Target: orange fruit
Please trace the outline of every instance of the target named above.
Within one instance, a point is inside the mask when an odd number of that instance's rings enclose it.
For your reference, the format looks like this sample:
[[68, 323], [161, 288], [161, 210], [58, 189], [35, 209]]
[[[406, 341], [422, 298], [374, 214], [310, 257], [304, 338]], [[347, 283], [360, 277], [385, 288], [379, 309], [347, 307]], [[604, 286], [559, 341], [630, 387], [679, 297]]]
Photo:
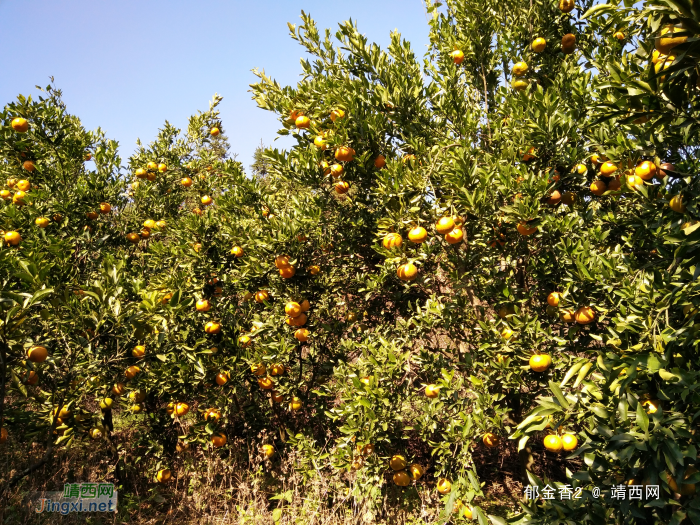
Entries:
[[302, 115], [298, 117], [297, 117], [295, 121], [295, 126], [299, 129], [308, 129], [310, 126], [310, 119], [306, 116]]
[[344, 173], [344, 169], [342, 165], [338, 164], [333, 164], [330, 168], [329, 170], [331, 174], [334, 178], [338, 178]]
[[506, 340], [507, 340], [511, 339], [514, 333], [510, 328], [504, 328], [501, 333], [501, 336]]
[[33, 161], [29, 160], [26, 161], [25, 160], [22, 166], [24, 170], [31, 172], [35, 171], [35, 165]]
[[271, 368], [270, 369], [270, 375], [275, 376], [283, 375], [285, 371], [285, 369], [283, 365], [279, 364], [273, 364]]
[[643, 180], [650, 180], [656, 175], [657, 169], [654, 163], [649, 161], [644, 161], [636, 166], [635, 170], [635, 174]]
[[406, 471], [402, 470], [394, 473], [393, 478], [394, 483], [398, 486], [404, 487], [410, 485], [410, 478]]
[[411, 281], [417, 277], [417, 269], [415, 265], [411, 263], [407, 263], [398, 267], [397, 274], [400, 279], [404, 281]]
[[464, 53], [460, 50], [455, 50], [450, 53], [450, 55], [452, 58], [454, 63], [459, 65], [463, 62], [464, 58]]
[[620, 31], [616, 31], [612, 36], [620, 41], [622, 41], [625, 39], [625, 35], [624, 33]]
[[[408, 469], [408, 473], [412, 480], [418, 481], [424, 474], [424, 468], [420, 465], [414, 462]], [[374, 446], [370, 445], [366, 445], [365, 450], [366, 450], [368, 446]]]
[[592, 193], [597, 196], [602, 196], [607, 190], [607, 186], [605, 182], [601, 180], [597, 180], [592, 183], [590, 187], [591, 193]]
[[158, 166], [155, 162], [148, 162], [147, 165], [147, 170], [152, 171], [156, 171]]
[[635, 175], [629, 175], [627, 178], [627, 183], [630, 188], [634, 190], [638, 187], [644, 185], [644, 181], [639, 176]]
[[299, 316], [302, 312], [301, 306], [298, 302], [290, 301], [285, 306], [285, 313], [290, 317], [295, 318]]
[[463, 240], [464, 234], [462, 228], [456, 227], [451, 231], [445, 235], [445, 239], [448, 244], [455, 244], [459, 243]]
[[564, 204], [571, 206], [575, 203], [576, 199], [576, 194], [571, 192], [566, 192], [562, 195], [561, 202]]
[[23, 191], [27, 191], [31, 188], [31, 184], [28, 180], [22, 179], [23, 180], [19, 180], [16, 184], [16, 188], [19, 190]]
[[230, 373], [226, 371], [222, 371], [217, 374], [215, 380], [218, 385], [222, 386], [230, 380]]
[[188, 177], [185, 177], [181, 179], [181, 185], [185, 187], [190, 187], [192, 184], [192, 179]]
[[87, 219], [92, 220], [93, 220], [97, 219], [98, 215], [96, 212], [92, 211], [88, 212], [86, 214]]
[[48, 356], [48, 352], [46, 348], [42, 346], [36, 345], [38, 346], [33, 346], [27, 350], [27, 359], [35, 363], [40, 363], [45, 361]]
[[520, 77], [524, 76], [527, 72], [529, 68], [527, 64], [527, 63], [521, 61], [514, 64], [512, 68], [512, 72], [514, 76], [519, 77]]
[[243, 248], [239, 246], [234, 246], [231, 250], [231, 254], [238, 258], [242, 257], [244, 254]]
[[132, 356], [136, 358], [142, 358], [145, 356], [146, 350], [145, 346], [141, 345], [138, 345], [133, 348], [132, 352]]
[[384, 168], [386, 165], [386, 160], [384, 156], [380, 154], [375, 158], [374, 163], [375, 168], [380, 169]]
[[288, 317], [285, 321], [285, 323], [289, 326], [296, 327], [300, 327], [306, 324], [307, 320], [307, 315], [303, 313], [300, 314], [300, 315], [294, 318], [290, 317]]
[[331, 119], [334, 123], [337, 119], [341, 119], [345, 116], [345, 112], [341, 109], [338, 108], [331, 111], [330, 116]]
[[210, 196], [206, 195], [204, 196], [202, 196], [200, 200], [201, 200], [202, 205], [207, 206], [212, 204], [213, 200]]
[[275, 390], [271, 391], [271, 398], [273, 402], [277, 403], [281, 403], [283, 400], [284, 399], [282, 395], [278, 394]]
[[656, 413], [659, 410], [660, 404], [658, 400], [647, 400], [642, 403], [642, 406], [646, 408], [647, 413], [652, 414]]
[[250, 346], [251, 342], [251, 338], [247, 335], [243, 335], [238, 338], [239, 343], [242, 347], [246, 347]]
[[392, 456], [389, 463], [392, 470], [397, 471], [401, 471], [405, 469], [407, 464], [404, 456], [399, 454]]
[[170, 480], [171, 478], [171, 471], [168, 469], [162, 469], [157, 472], [156, 477], [158, 483], [164, 483]]
[[319, 148], [323, 150], [327, 149], [328, 145], [324, 138], [324, 137], [319, 135], [315, 137], [314, 141], [314, 145]]
[[175, 404], [175, 414], [179, 417], [186, 415], [189, 411], [189, 405], [186, 403], [182, 402]]
[[525, 223], [520, 222], [517, 226], [517, 230], [521, 235], [526, 236], [530, 235], [536, 232], [537, 231], [537, 227], [531, 227], [533, 228], [528, 227], [526, 223]]
[[39, 380], [39, 376], [33, 371], [29, 371], [29, 373], [24, 383], [28, 385], [32, 385], [32, 386], [37, 384]]
[[223, 447], [226, 444], [227, 440], [226, 436], [222, 434], [216, 434], [211, 437], [211, 443], [212, 443], [214, 447], [219, 448]]
[[563, 36], [561, 42], [562, 48], [562, 52], [566, 54], [570, 54], [574, 52], [576, 47], [576, 36], [572, 32]]
[[251, 372], [257, 377], [262, 377], [266, 372], [267, 371], [265, 365], [261, 363], [256, 363], [251, 365]]
[[281, 277], [288, 279], [294, 276], [296, 271], [294, 267], [292, 266], [288, 266], [290, 267], [280, 269], [279, 272]]
[[529, 80], [525, 79], [514, 79], [511, 84], [514, 89], [518, 91], [521, 91], [525, 89], [529, 86]]
[[683, 32], [683, 28], [674, 26], [668, 23], [660, 32], [660, 36], [655, 39], [655, 47], [662, 55], [669, 55], [673, 48], [687, 41], [688, 36], [673, 36]]
[[531, 48], [535, 53], [540, 53], [544, 51], [546, 47], [546, 41], [543, 37], [539, 37], [532, 41]]
[[297, 411], [301, 409], [303, 405], [301, 399], [295, 396], [294, 396], [291, 401], [289, 405], [289, 408], [293, 411]]
[[211, 303], [206, 299], [198, 299], [196, 303], [196, 310], [200, 312], [208, 312], [211, 308]]
[[339, 194], [344, 194], [348, 192], [349, 190], [349, 185], [347, 182], [343, 181], [338, 181], [335, 185], [335, 191]]
[[559, 3], [559, 9], [563, 12], [567, 13], [571, 11], [576, 7], [575, 0], [560, 0]]
[[302, 312], [306, 312], [310, 309], [310, 305], [309, 301], [305, 299], [300, 303], [301, 309]]
[[146, 178], [147, 174], [146, 170], [142, 168], [137, 168], [134, 173], [136, 178], [141, 179]]
[[258, 384], [261, 389], [266, 390], [270, 390], [274, 387], [274, 383], [271, 378], [266, 376], [267, 377], [262, 377], [258, 379]]
[[556, 435], [550, 434], [545, 437], [543, 441], [544, 446], [548, 451], [555, 452], [559, 452], [563, 449], [563, 444], [561, 438]]
[[140, 241], [140, 237], [139, 234], [135, 233], [128, 233], [126, 237], [129, 241], [135, 244], [139, 242]]
[[454, 220], [450, 217], [443, 217], [438, 220], [435, 227], [437, 232], [441, 234], [445, 235], [449, 233], [454, 229], [455, 225]]
[[262, 303], [268, 300], [269, 300], [269, 294], [266, 290], [262, 290], [257, 292], [256, 291], [254, 298], [257, 303]]
[[310, 334], [309, 330], [304, 328], [299, 328], [301, 329], [296, 330], [294, 334], [294, 336], [297, 340], [301, 342], [307, 342]]
[[489, 448], [494, 448], [498, 446], [500, 442], [499, 438], [494, 434], [490, 432], [488, 432], [483, 435], [482, 442]]
[[21, 117], [15, 117], [11, 122], [11, 126], [14, 131], [20, 133], [24, 133], [28, 131], [29, 125], [28, 121]]
[[132, 365], [127, 368], [125, 372], [125, 375], [127, 379], [132, 379], [141, 371], [139, 367], [134, 365]]
[[317, 275], [320, 273], [321, 269], [318, 265], [311, 265], [313, 266], [309, 267], [309, 273], [312, 275]]
[[582, 306], [575, 311], [574, 317], [577, 323], [585, 325], [593, 322], [596, 318], [596, 314], [594, 310], [589, 306]]
[[8, 190], [2, 189], [4, 190], [0, 190], [0, 198], [4, 199], [5, 200], [11, 200], [12, 196], [11, 192]]
[[427, 233], [426, 229], [420, 226], [416, 226], [409, 231], [408, 236], [409, 240], [417, 244], [419, 244], [425, 241], [427, 237]]
[[552, 292], [547, 296], [547, 301], [548, 305], [556, 307], [559, 303], [561, 298], [561, 294], [558, 292]]
[[547, 354], [536, 354], [531, 357], [529, 361], [529, 365], [532, 370], [536, 372], [543, 372], [547, 370], [550, 366], [552, 362], [551, 357]]
[[272, 445], [266, 444], [261, 447], [261, 450], [263, 454], [266, 458], [270, 458], [274, 456], [275, 452], [274, 448]]
[[562, 310], [559, 315], [560, 319], [565, 322], [570, 323], [575, 322], [574, 312], [570, 310], [566, 309], [567, 310]]
[[432, 384], [425, 386], [425, 396], [432, 399], [433, 398], [437, 398], [439, 394], [440, 387], [436, 385]]
[[450, 493], [451, 489], [451, 482], [445, 478], [440, 478], [437, 483], [436, 487], [437, 489], [440, 494], [446, 494]]
[[206, 323], [205, 328], [205, 332], [208, 334], [218, 334], [221, 330], [221, 326], [220, 324], [216, 322], [211, 321]]
[[289, 256], [287, 255], [280, 255], [275, 258], [275, 266], [279, 269], [287, 268], [291, 266], [291, 264], [289, 261]]
[[323, 175], [326, 175], [330, 173], [331, 169], [329, 163], [325, 161], [321, 161], [319, 165], [319, 166], [323, 171]]
[[610, 191], [616, 191], [620, 190], [621, 186], [621, 183], [619, 177], [615, 177], [617, 178], [612, 179], [608, 185], [607, 189]]
[[[683, 203], [683, 198], [681, 195], [677, 195], [672, 197], [669, 203], [670, 208], [675, 212], [679, 213], [683, 213], [687, 210], [684, 202]], [[7, 241], [7, 234], [6, 239]]]
[[220, 132], [219, 128], [215, 127], [210, 130], [210, 134], [211, 136], [216, 137], [220, 134]]
[[564, 451], [572, 451], [576, 449], [578, 445], [578, 441], [576, 436], [572, 434], [566, 433], [561, 438], [562, 443], [562, 447]]
[[396, 233], [388, 233], [383, 239], [382, 244], [385, 249], [390, 249], [397, 248], [402, 246], [402, 238], [400, 234]]
[[39, 218], [35, 219], [35, 223], [38, 227], [42, 228], [46, 228], [50, 223], [49, 219], [45, 217], [37, 217]]
[[167, 170], [167, 165], [163, 163], [159, 163], [161, 164], [158, 164], [157, 168], [160, 173], [165, 173]]
[[605, 162], [604, 162], [600, 168], [600, 174], [607, 177], [611, 176], [617, 171], [618, 167], [613, 162], [607, 161]]

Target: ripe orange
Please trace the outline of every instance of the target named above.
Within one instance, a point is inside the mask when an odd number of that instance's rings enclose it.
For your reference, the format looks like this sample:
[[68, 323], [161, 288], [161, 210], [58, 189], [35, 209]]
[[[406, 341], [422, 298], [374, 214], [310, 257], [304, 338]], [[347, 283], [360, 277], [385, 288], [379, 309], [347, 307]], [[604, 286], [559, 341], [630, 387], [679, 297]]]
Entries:
[[544, 446], [548, 451], [555, 452], [560, 452], [563, 446], [561, 438], [559, 436], [552, 434], [545, 436], [543, 442]]
[[290, 266], [289, 267], [280, 269], [279, 272], [281, 277], [288, 279], [294, 276], [296, 271], [294, 266]]
[[528, 227], [526, 223], [525, 223], [520, 222], [517, 226], [517, 230], [521, 235], [526, 236], [530, 235], [536, 232], [537, 231], [537, 227]]
[[450, 217], [443, 217], [438, 220], [435, 227], [437, 232], [444, 235], [450, 233], [454, 229], [455, 225], [454, 220]]
[[445, 239], [448, 244], [456, 244], [460, 243], [463, 239], [464, 233], [463, 229], [459, 227], [455, 227], [450, 232], [445, 235]]
[[511, 85], [515, 90], [520, 91], [524, 90], [525, 89], [529, 86], [529, 80], [525, 79], [517, 79], [513, 80]]
[[48, 352], [46, 348], [42, 346], [37, 345], [32, 347], [27, 350], [27, 358], [31, 361], [35, 363], [40, 363], [45, 361], [48, 356]]
[[208, 312], [211, 308], [211, 303], [206, 299], [198, 299], [196, 303], [196, 310], [200, 312]]
[[226, 444], [227, 440], [226, 436], [222, 434], [216, 434], [211, 437], [211, 443], [212, 443], [214, 447], [219, 448], [223, 447]]
[[617, 171], [618, 167], [613, 162], [607, 161], [605, 162], [604, 162], [600, 168], [600, 174], [607, 177], [611, 176]]
[[163, 163], [159, 163], [157, 168], [160, 173], [165, 173], [167, 170], [167, 165]]
[[552, 292], [547, 296], [547, 301], [548, 305], [555, 307], [558, 306], [561, 298], [561, 294], [558, 292]]
[[283, 375], [285, 371], [285, 369], [283, 365], [279, 364], [273, 364], [271, 368], [270, 369], [270, 375], [272, 376], [276, 376]]
[[338, 108], [331, 111], [330, 116], [331, 119], [334, 123], [337, 119], [341, 119], [345, 116], [345, 112], [341, 109]]
[[28, 180], [22, 179], [23, 180], [19, 180], [16, 184], [17, 189], [23, 191], [27, 191], [31, 188], [31, 184]]
[[530, 358], [529, 363], [531, 369], [536, 372], [543, 372], [547, 370], [550, 366], [552, 362], [551, 357], [547, 354], [535, 354]]
[[230, 373], [227, 371], [222, 371], [217, 374], [215, 380], [218, 385], [222, 386], [227, 382], [230, 380]]
[[529, 68], [527, 64], [527, 63], [521, 61], [514, 64], [512, 70], [513, 75], [517, 77], [521, 77], [525, 75], [527, 72]]
[[218, 334], [221, 330], [221, 326], [220, 324], [216, 322], [211, 321], [206, 323], [205, 328], [205, 332], [208, 334]]
[[[408, 474], [412, 480], [418, 481], [424, 474], [424, 468], [419, 464], [415, 463], [410, 465], [408, 469]], [[373, 451], [373, 445], [367, 445], [365, 448], [365, 452], [366, 454], [367, 447], [372, 447]]]
[[147, 180], [152, 182], [156, 180], [156, 173], [154, 172], [148, 172], [146, 176]]
[[285, 323], [289, 326], [296, 327], [300, 327], [306, 324], [307, 320], [307, 318], [306, 314], [302, 313], [300, 315], [294, 318], [290, 317], [288, 317], [285, 321]]
[[319, 148], [323, 150], [327, 149], [328, 145], [323, 136], [320, 135], [315, 137], [314, 141], [314, 145]]
[[325, 161], [321, 161], [319, 164], [319, 166], [323, 171], [323, 175], [326, 175], [330, 173], [331, 169], [329, 163]]
[[256, 291], [254, 298], [256, 302], [260, 304], [264, 302], [269, 300], [269, 294], [266, 290], [262, 290], [257, 292]]
[[464, 59], [464, 53], [460, 50], [455, 50], [450, 53], [450, 54], [455, 64], [459, 64], [458, 65], [462, 63]]
[[394, 473], [393, 478], [394, 483], [398, 486], [404, 487], [410, 485], [410, 478], [406, 471], [402, 470]]
[[13, 197], [12, 199], [13, 203], [19, 206], [25, 205], [26, 204], [24, 200], [25, 196], [26, 198], [26, 193], [23, 191], [17, 191]]
[[11, 122], [11, 126], [13, 130], [19, 133], [24, 133], [28, 131], [29, 125], [27, 120], [21, 117], [15, 117]]
[[319, 274], [321, 270], [320, 266], [316, 265], [313, 265], [309, 267], [309, 273], [314, 276]]
[[287, 268], [291, 266], [291, 264], [289, 260], [291, 258], [287, 255], [280, 255], [275, 258], [275, 266], [279, 269]]
[[37, 217], [39, 218], [35, 219], [35, 223], [38, 227], [42, 228], [46, 228], [50, 223], [49, 219], [45, 217]]
[[260, 363], [256, 363], [251, 365], [251, 372], [257, 377], [262, 377], [266, 372], [266, 368], [264, 364]]
[[97, 212], [93, 211], [89, 211], [91, 212], [87, 212], [86, 215], [87, 219], [92, 220], [93, 220], [97, 219], [98, 215]]
[[147, 174], [146, 170], [142, 168], [137, 168], [134, 173], [136, 178], [141, 179], [146, 178]]
[[572, 451], [576, 449], [578, 445], [578, 441], [576, 436], [572, 434], [566, 433], [561, 438], [562, 443], [562, 447], [564, 451]]
[[273, 402], [277, 403], [281, 403], [283, 400], [284, 399], [282, 395], [278, 394], [275, 390], [271, 391], [271, 398]]
[[383, 239], [382, 244], [385, 249], [390, 249], [397, 248], [402, 246], [402, 238], [400, 234], [396, 233], [387, 233]]
[[5, 200], [11, 200], [12, 196], [11, 192], [8, 190], [2, 189], [4, 190], [0, 190], [0, 198], [4, 199]]
[[[536, 158], [535, 154], [535, 150], [536, 151], [534, 147], [530, 147], [526, 153], [522, 155], [522, 159], [524, 162], [528, 162]], [[522, 182], [522, 177], [520, 177], [518, 181], [518, 182]]]
[[331, 174], [334, 178], [338, 178], [344, 173], [344, 169], [342, 165], [338, 164], [333, 164], [330, 168], [329, 170]]
[[170, 480], [171, 478], [171, 471], [168, 469], [162, 469], [157, 472], [156, 477], [158, 483], [164, 483]]
[[560, 10], [566, 13], [570, 12], [571, 11], [576, 7], [575, 0], [560, 0], [559, 2], [559, 6]]
[[310, 120], [307, 116], [301, 115], [296, 118], [295, 122], [295, 126], [299, 129], [308, 129], [310, 126]]
[[35, 171], [35, 165], [33, 161], [29, 160], [23, 162], [23, 169], [27, 170], [27, 171], [31, 172]]
[[560, 312], [559, 316], [561, 320], [567, 323], [570, 323], [575, 322], [574, 312], [570, 310], [566, 309]]
[[482, 442], [489, 448], [494, 448], [498, 446], [500, 442], [499, 438], [494, 434], [490, 432], [488, 432], [483, 435]]
[[561, 42], [562, 48], [562, 52], [566, 54], [570, 54], [574, 52], [576, 47], [576, 36], [572, 32], [563, 36]]
[[261, 451], [266, 458], [270, 458], [274, 456], [275, 452], [274, 448], [271, 444], [266, 444], [261, 447]]
[[514, 333], [513, 330], [507, 327], [502, 330], [501, 335], [505, 340], [510, 340], [512, 337]]
[[654, 163], [649, 161], [644, 161], [635, 167], [635, 174], [639, 177], [644, 180], [650, 180], [656, 175], [657, 169]]
[[688, 36], [673, 36], [684, 31], [682, 27], [678, 27], [668, 24], [660, 31], [660, 36], [655, 39], [655, 47], [662, 55], [669, 55], [673, 48], [687, 41]]
[[616, 191], [620, 190], [621, 186], [621, 182], [620, 181], [619, 176], [610, 181], [610, 182], [607, 189], [610, 191]]
[[592, 323], [596, 319], [596, 314], [594, 310], [589, 306], [582, 306], [575, 311], [574, 317], [577, 323], [584, 325]]
[[139, 367], [134, 365], [132, 365], [127, 368], [125, 372], [125, 375], [127, 379], [132, 379], [141, 371]]
[[261, 389], [265, 390], [269, 390], [273, 389], [274, 385], [274, 383], [270, 377], [265, 376], [258, 379], [258, 384]]
[[544, 51], [546, 47], [546, 41], [543, 37], [539, 37], [532, 41], [531, 48], [535, 53], [540, 53]]
[[647, 408], [646, 409], [647, 413], [652, 414], [656, 413], [659, 409], [661, 403], [657, 400], [647, 400], [642, 403], [642, 406]]
[[348, 192], [349, 190], [349, 185], [347, 182], [343, 181], [338, 181], [335, 185], [335, 191], [339, 194], [344, 194]]
[[246, 347], [250, 346], [251, 342], [251, 338], [247, 335], [243, 335], [238, 338], [239, 343], [242, 347]]
[[410, 230], [408, 236], [409, 240], [417, 244], [423, 243], [427, 237], [427, 231], [422, 226], [416, 226]]
[[158, 166], [156, 163], [151, 161], [147, 163], [147, 170], [152, 171], [156, 171]]
[[407, 263], [398, 267], [397, 274], [400, 279], [404, 281], [411, 281], [417, 277], [417, 269], [415, 265], [411, 263]]
[[181, 185], [185, 187], [190, 187], [192, 184], [192, 179], [188, 177], [185, 177], [181, 179]]
[[301, 399], [295, 396], [294, 396], [291, 401], [289, 405], [289, 408], [293, 411], [297, 411], [301, 409], [303, 405]]
[[214, 137], [215, 137], [219, 136], [220, 132], [219, 128], [215, 127], [210, 130], [210, 135]]
[[436, 385], [432, 384], [425, 386], [425, 396], [432, 399], [438, 397], [440, 388]]
[[290, 301], [285, 306], [285, 312], [289, 317], [294, 318], [298, 317], [302, 312], [301, 306], [298, 302]]
[[294, 336], [297, 340], [301, 342], [307, 342], [310, 334], [309, 330], [304, 328], [299, 328], [301, 329], [296, 330], [294, 334]]
[[123, 395], [125, 391], [125, 384], [123, 383], [118, 383], [114, 385], [113, 386], [111, 390], [114, 395], [117, 396]]
[[139, 242], [140, 241], [140, 237], [139, 234], [135, 233], [128, 233], [126, 237], [129, 241], [135, 244]]
[[407, 464], [404, 456], [399, 454], [392, 456], [389, 463], [392, 470], [397, 471], [401, 471], [405, 469]]
[[625, 39], [625, 35], [624, 33], [620, 31], [616, 31], [612, 36], [620, 41], [622, 41]]
[[377, 169], [381, 169], [385, 167], [386, 165], [386, 160], [384, 156], [380, 154], [376, 157], [374, 161], [374, 165]]
[[592, 183], [590, 187], [591, 193], [592, 193], [597, 196], [602, 196], [607, 190], [607, 186], [605, 182], [601, 180], [597, 180]]
[[[686, 210], [686, 208], [682, 195], [676, 195], [672, 197], [669, 203], [670, 208], [675, 212], [680, 213], [684, 213]], [[7, 241], [7, 234], [6, 239]]]
[[175, 404], [175, 414], [179, 417], [181, 417], [185, 415], [189, 412], [189, 405], [186, 403], [182, 402]]
[[303, 300], [301, 304], [301, 308], [302, 312], [307, 312], [310, 308], [310, 303], [307, 299]]
[[210, 196], [206, 195], [202, 196], [201, 199], [200, 198], [202, 205], [207, 206], [212, 204], [213, 200]]
[[142, 358], [145, 356], [146, 350], [145, 346], [141, 345], [138, 345], [133, 348], [132, 352], [132, 356], [136, 358]]
[[451, 489], [451, 482], [445, 478], [440, 478], [437, 483], [436, 487], [439, 493], [443, 494], [447, 494], [450, 493]]
[[39, 376], [33, 371], [29, 371], [29, 372], [25, 381], [24, 382], [25, 384], [30, 385], [32, 386], [37, 384], [39, 380]]

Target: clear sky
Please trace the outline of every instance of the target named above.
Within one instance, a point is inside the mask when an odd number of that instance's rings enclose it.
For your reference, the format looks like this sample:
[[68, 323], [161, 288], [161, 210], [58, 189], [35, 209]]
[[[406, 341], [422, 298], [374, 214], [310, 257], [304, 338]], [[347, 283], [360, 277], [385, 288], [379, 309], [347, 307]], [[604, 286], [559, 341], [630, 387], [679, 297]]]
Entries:
[[[248, 169], [253, 152], [261, 140], [269, 146], [275, 138], [278, 122], [273, 114], [257, 108], [249, 92], [249, 84], [256, 82], [250, 69], [258, 67], [284, 85], [295, 84], [301, 72], [299, 62], [304, 49], [288, 36], [287, 22], [298, 24], [301, 10], [311, 14], [321, 29], [328, 27], [335, 31], [339, 22], [352, 18], [369, 40], [386, 48], [390, 31], [396, 29], [411, 42], [417, 55], [422, 58], [428, 43], [428, 27], [422, 0], [255, 0], [251, 1], [231, 0], [0, 0], [0, 50], [0, 102], [3, 106], [21, 94], [38, 94], [35, 85], [47, 86], [51, 75], [62, 92], [69, 111], [79, 117], [88, 129], [103, 128], [109, 137], [119, 141], [124, 164], [135, 147], [136, 138], [150, 143], [166, 119], [182, 128], [190, 115], [206, 108], [215, 91], [225, 98], [219, 108], [233, 151]], [[285, 139], [281, 138], [274, 143], [276, 147], [285, 147]]]

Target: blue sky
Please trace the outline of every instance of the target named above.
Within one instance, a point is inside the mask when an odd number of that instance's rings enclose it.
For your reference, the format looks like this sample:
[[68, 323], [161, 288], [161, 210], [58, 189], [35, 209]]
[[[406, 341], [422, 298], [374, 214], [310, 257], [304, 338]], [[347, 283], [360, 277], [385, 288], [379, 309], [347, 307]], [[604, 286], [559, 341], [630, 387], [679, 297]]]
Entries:
[[[49, 76], [54, 76], [57, 87], [62, 90], [70, 112], [79, 116], [87, 129], [102, 127], [110, 138], [118, 140], [124, 163], [134, 149], [136, 138], [150, 143], [166, 119], [176, 126], [183, 127], [189, 115], [206, 108], [215, 91], [225, 98], [219, 109], [233, 150], [248, 169], [255, 148], [261, 141], [270, 146], [276, 135], [278, 124], [273, 114], [257, 108], [248, 90], [255, 78], [250, 69], [257, 67], [284, 84], [295, 84], [301, 72], [299, 62], [304, 49], [288, 37], [287, 21], [298, 24], [301, 10], [311, 14], [321, 29], [329, 27], [335, 31], [339, 22], [352, 18], [367, 37], [384, 48], [388, 44], [390, 31], [396, 29], [411, 42], [418, 57], [425, 53], [428, 42], [428, 27], [422, 0], [262, 0], [245, 2], [237, 0], [119, 0], [110, 2], [89, 0], [0, 0], [0, 18], [4, 27], [0, 34], [0, 102], [3, 106], [21, 94], [36, 94], [35, 85], [47, 86]], [[274, 143], [278, 148], [290, 143], [281, 138]]]

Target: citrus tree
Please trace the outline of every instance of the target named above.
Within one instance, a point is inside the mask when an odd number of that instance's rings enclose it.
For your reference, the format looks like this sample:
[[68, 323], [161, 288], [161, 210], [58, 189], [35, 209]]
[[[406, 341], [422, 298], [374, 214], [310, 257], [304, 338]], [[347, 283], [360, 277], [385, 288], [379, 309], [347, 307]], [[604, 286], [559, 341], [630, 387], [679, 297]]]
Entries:
[[[208, 110], [192, 117], [185, 133], [166, 123], [153, 144], [139, 147], [122, 173], [115, 145], [66, 114], [57, 91], [36, 102], [21, 98], [3, 111], [2, 168], [9, 179], [3, 198], [3, 382], [9, 402], [0, 424], [13, 439], [44, 437], [47, 461], [53, 449], [81, 439], [111, 440], [113, 411], [124, 425], [140, 430], [118, 462], [125, 469], [143, 463], [151, 481], [165, 482], [197, 454], [225, 457], [241, 445], [265, 470], [288, 455], [305, 478], [328, 477], [335, 493], [364, 504], [367, 519], [381, 519], [385, 498], [412, 513], [429, 501], [435, 522], [551, 523], [568, 522], [680, 523], [700, 521], [695, 493], [697, 452], [697, 255], [696, 162], [697, 18], [692, 4], [612, 4], [451, 0], [426, 6], [430, 19], [430, 48], [422, 61], [397, 32], [386, 50], [369, 43], [352, 21], [321, 34], [308, 14], [290, 32], [312, 58], [301, 62], [304, 76], [296, 86], [283, 87], [262, 72], [252, 90], [259, 107], [279, 114], [280, 133], [296, 140], [288, 152], [269, 148], [256, 156], [259, 176], [247, 177], [239, 163], [229, 157], [216, 95]], [[581, 495], [571, 499], [522, 498], [521, 511], [504, 518], [489, 513], [485, 472], [508, 450], [518, 451], [521, 484]], [[658, 500], [612, 498], [621, 488], [659, 486]], [[560, 467], [561, 477], [553, 480], [541, 465], [543, 458]]]

